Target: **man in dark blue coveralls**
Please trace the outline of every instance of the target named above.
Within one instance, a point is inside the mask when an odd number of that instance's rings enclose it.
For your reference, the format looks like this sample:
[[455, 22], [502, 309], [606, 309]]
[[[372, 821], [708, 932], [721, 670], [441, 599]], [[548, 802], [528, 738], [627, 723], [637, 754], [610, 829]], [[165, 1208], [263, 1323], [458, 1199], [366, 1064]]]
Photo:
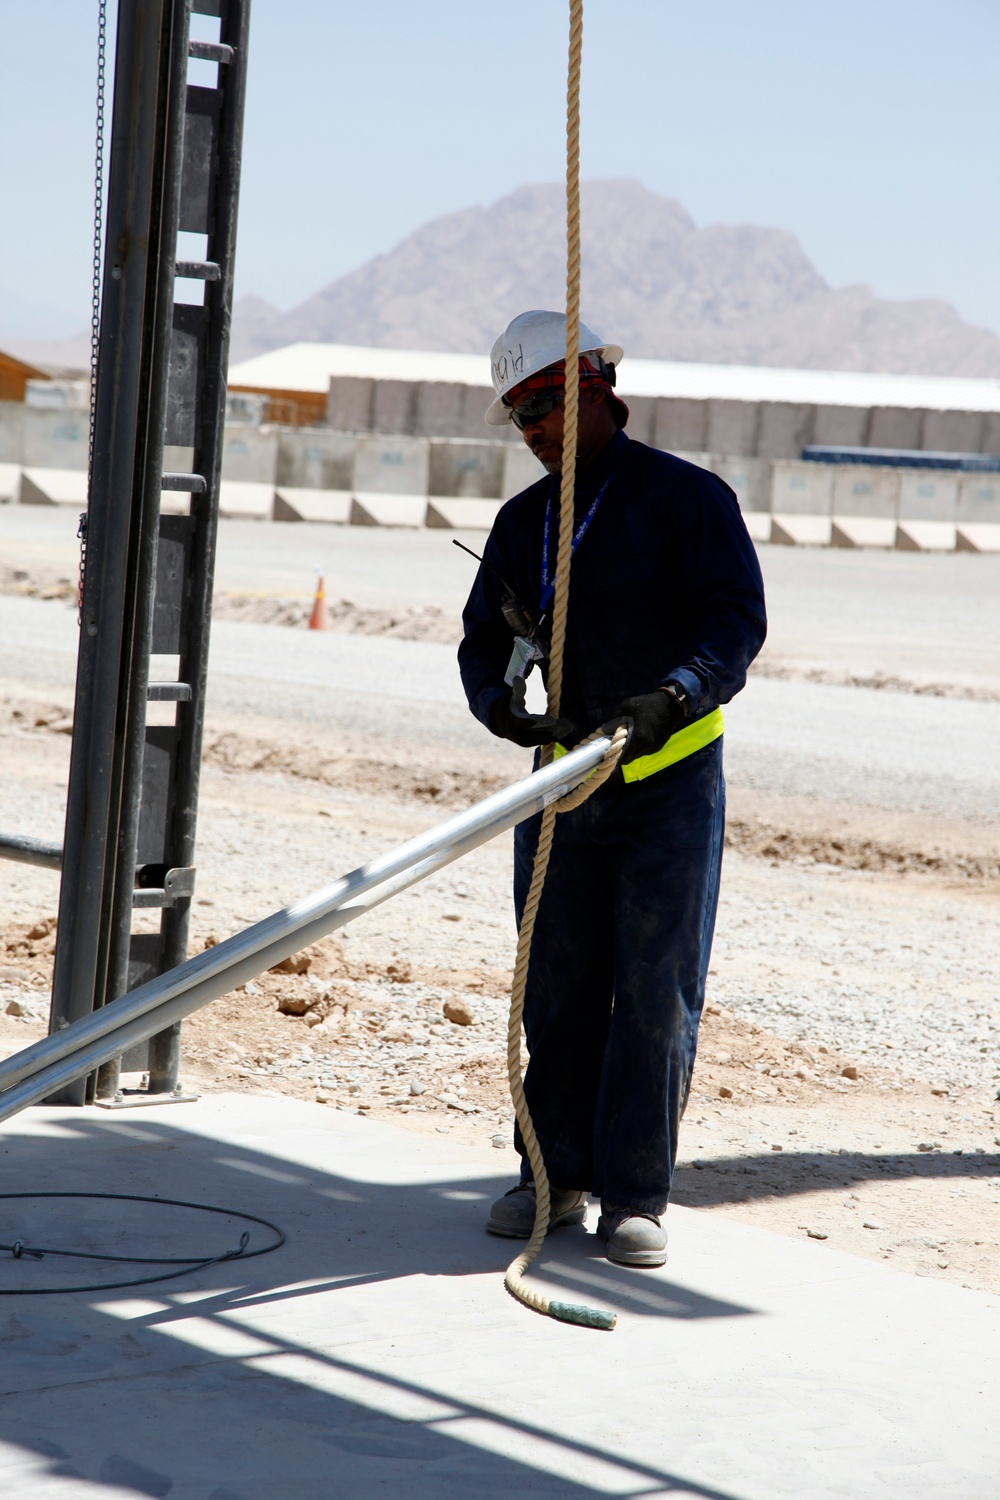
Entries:
[[[627, 406], [612, 390], [621, 350], [581, 328], [580, 407], [574, 541], [560, 721], [524, 712], [505, 681], [514, 637], [502, 609], [507, 584], [537, 622], [550, 606], [555, 561], [565, 373], [563, 315], [535, 311], [516, 318], [493, 347], [492, 370], [496, 398], [486, 418], [493, 426], [512, 420], [550, 474], [507, 502], [498, 515], [465, 610], [459, 665], [471, 710], [493, 733], [527, 747], [557, 740], [568, 747], [601, 724], [626, 716], [634, 723], [620, 767], [588, 801], [557, 819], [553, 851], [533, 937], [523, 1016], [530, 1060], [524, 1088], [552, 1186], [552, 1226], [583, 1223], [588, 1192], [601, 1198], [600, 1233], [611, 1261], [634, 1266], [662, 1265], [666, 1258], [665, 1213], [676, 1155], [678, 1127], [690, 1084], [716, 912], [724, 830], [721, 706], [739, 692], [767, 631], [763, 587], [756, 555], [732, 491], [716, 475], [626, 437]], [[533, 1226], [536, 1200], [520, 1132], [521, 1183], [493, 1205], [488, 1230], [525, 1238]], [[515, 909], [519, 922], [530, 882], [539, 818], [522, 823], [515, 832]]]

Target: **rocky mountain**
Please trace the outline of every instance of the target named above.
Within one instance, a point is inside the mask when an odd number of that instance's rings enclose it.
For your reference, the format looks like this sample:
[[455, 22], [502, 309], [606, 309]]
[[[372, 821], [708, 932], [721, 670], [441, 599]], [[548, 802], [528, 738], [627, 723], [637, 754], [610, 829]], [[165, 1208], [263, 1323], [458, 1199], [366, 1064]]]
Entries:
[[[634, 355], [703, 362], [947, 375], [1000, 376], [1000, 336], [963, 322], [953, 307], [941, 300], [889, 301], [865, 286], [830, 288], [789, 232], [751, 225], [698, 227], [681, 204], [651, 192], [634, 180], [591, 181], [583, 186], [583, 310], [587, 320]], [[511, 316], [531, 306], [563, 306], [564, 206], [560, 184], [525, 185], [487, 208], [479, 206], [431, 220], [392, 250], [338, 279], [291, 311], [281, 314], [257, 297], [242, 298], [235, 312], [233, 357], [238, 359], [298, 340], [454, 351], [486, 351]]]

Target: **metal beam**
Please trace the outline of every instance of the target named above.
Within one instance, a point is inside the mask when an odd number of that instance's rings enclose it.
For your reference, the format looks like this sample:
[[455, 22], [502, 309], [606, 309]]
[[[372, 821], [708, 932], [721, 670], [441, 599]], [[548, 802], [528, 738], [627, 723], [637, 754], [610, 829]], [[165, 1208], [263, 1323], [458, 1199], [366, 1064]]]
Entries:
[[44, 1098], [53, 1088], [63, 1088], [132, 1045], [170, 1025], [260, 973], [537, 812], [578, 785], [598, 766], [610, 747], [611, 739], [602, 736], [344, 877], [295, 905], [277, 912], [130, 992], [117, 1001], [0, 1063], [0, 1121]]
[[0, 858], [57, 870], [61, 870], [63, 858], [63, 849], [61, 845], [36, 839], [26, 836], [0, 833]]

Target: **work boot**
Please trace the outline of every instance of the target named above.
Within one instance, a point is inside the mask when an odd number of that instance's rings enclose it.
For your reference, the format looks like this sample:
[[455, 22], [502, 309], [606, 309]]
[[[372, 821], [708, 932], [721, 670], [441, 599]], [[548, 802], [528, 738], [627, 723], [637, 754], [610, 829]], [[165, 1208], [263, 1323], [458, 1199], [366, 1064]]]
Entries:
[[[488, 1233], [511, 1238], [529, 1238], [534, 1226], [536, 1210], [536, 1195], [534, 1182], [522, 1182], [493, 1203], [486, 1228]], [[550, 1188], [550, 1211], [549, 1230], [566, 1225], [580, 1225], [586, 1220], [587, 1194], [581, 1191]]]
[[626, 1208], [616, 1208], [602, 1204], [602, 1211], [596, 1233], [607, 1244], [606, 1257], [611, 1262], [632, 1267], [659, 1267], [667, 1262], [667, 1235], [657, 1215], [634, 1212]]

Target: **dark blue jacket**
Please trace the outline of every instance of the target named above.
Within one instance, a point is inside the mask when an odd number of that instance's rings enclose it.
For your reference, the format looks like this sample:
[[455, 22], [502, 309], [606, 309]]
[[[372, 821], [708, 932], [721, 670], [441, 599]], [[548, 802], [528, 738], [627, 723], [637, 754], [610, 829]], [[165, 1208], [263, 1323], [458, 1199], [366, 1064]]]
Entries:
[[[765, 641], [766, 621], [763, 584], [757, 557], [732, 490], [718, 477], [676, 457], [631, 440], [620, 430], [580, 477], [575, 504], [577, 520], [585, 514], [601, 485], [613, 474], [596, 513], [575, 554], [572, 565], [561, 712], [586, 733], [607, 719], [625, 697], [652, 691], [668, 680], [680, 683], [689, 698], [691, 718], [699, 718], [733, 698], [745, 684], [747, 669]], [[498, 515], [483, 555], [529, 607], [539, 611], [545, 503], [553, 495], [549, 567], [554, 573], [558, 523], [558, 479], [544, 478], [506, 503]], [[463, 615], [465, 637], [458, 651], [462, 682], [472, 711], [488, 728], [491, 705], [505, 692], [504, 677], [512, 647], [512, 634], [501, 613], [502, 584], [480, 566]]]

